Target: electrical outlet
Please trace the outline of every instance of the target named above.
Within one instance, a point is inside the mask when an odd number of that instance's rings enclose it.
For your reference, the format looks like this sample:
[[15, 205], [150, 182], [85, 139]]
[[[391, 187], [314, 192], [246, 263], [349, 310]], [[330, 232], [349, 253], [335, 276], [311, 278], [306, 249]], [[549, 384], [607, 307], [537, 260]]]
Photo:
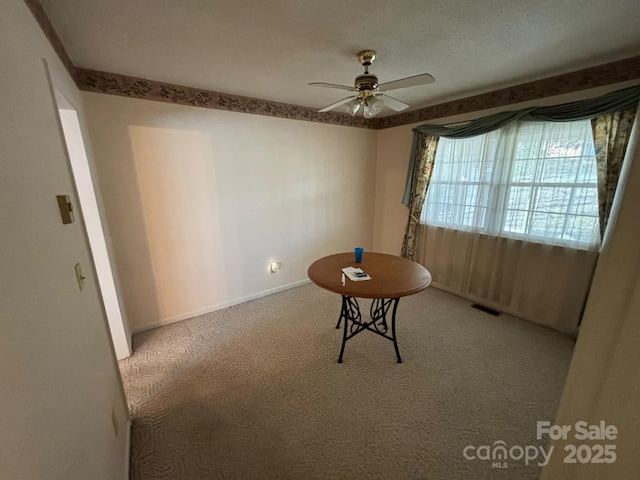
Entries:
[[273, 262], [269, 264], [269, 272], [272, 274], [276, 273], [280, 270], [281, 266], [281, 262]]
[[115, 412], [115, 408], [112, 408], [111, 417], [113, 427], [114, 431], [116, 437], [118, 437], [119, 431], [119, 422], [117, 416]]

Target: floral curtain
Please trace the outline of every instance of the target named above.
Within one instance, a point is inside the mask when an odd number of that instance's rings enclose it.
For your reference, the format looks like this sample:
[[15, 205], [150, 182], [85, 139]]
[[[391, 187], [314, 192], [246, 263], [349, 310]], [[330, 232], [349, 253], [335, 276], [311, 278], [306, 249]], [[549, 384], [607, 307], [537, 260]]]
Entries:
[[408, 203], [409, 215], [401, 252], [401, 256], [414, 261], [417, 242], [417, 237], [421, 213], [433, 168], [439, 137], [415, 131], [414, 136], [415, 160], [412, 173], [412, 181]]
[[636, 114], [637, 107], [633, 107], [611, 113], [601, 115], [591, 120], [596, 155], [598, 182], [598, 195], [601, 239], [603, 238], [609, 216], [628, 142]]

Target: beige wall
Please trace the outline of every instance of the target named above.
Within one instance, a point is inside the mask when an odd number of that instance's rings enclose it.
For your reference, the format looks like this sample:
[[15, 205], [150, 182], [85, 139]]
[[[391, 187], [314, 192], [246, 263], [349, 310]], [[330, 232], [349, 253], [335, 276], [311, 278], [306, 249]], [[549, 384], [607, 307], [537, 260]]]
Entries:
[[[52, 80], [83, 116], [80, 95], [22, 0], [0, 0], [0, 161], [0, 413], [0, 476], [4, 480], [56, 479], [99, 480], [125, 479], [127, 463], [127, 412], [121, 386], [80, 213], [76, 211], [78, 221], [69, 225], [62, 225], [55, 195], [69, 195], [78, 206], [52, 92], [45, 71], [44, 58], [50, 63]], [[79, 291], [74, 272], [75, 263], [80, 263], [87, 279], [84, 292]], [[112, 424], [112, 411], [120, 426], [117, 437]]]
[[378, 141], [376, 175], [376, 188], [374, 231], [374, 250], [381, 252], [396, 255], [400, 254], [403, 236], [407, 221], [408, 210], [401, 202], [403, 196], [412, 138], [412, 126], [402, 126], [378, 131]]
[[[176, 321], [307, 280], [306, 270], [313, 260], [329, 253], [352, 250], [356, 246], [372, 249], [375, 188], [376, 135], [374, 131], [182, 106], [85, 92], [84, 97], [89, 128], [129, 321], [134, 331]], [[266, 270], [271, 261], [282, 261], [282, 271], [273, 275]]]

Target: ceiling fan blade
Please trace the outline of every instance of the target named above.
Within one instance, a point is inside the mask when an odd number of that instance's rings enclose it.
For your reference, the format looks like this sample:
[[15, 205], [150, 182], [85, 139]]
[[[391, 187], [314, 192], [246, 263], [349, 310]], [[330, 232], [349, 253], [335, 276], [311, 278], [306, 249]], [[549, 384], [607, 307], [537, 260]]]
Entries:
[[307, 85], [311, 86], [315, 86], [345, 90], [350, 91], [355, 91], [355, 89], [353, 86], [349, 86], [334, 84], [318, 82], [313, 82], [315, 83], [310, 83]]
[[429, 74], [426, 73], [418, 75], [404, 78], [384, 83], [379, 86], [378, 90], [384, 92], [404, 88], [415, 86], [430, 84], [435, 82], [435, 78]]
[[351, 96], [343, 99], [339, 101], [329, 105], [317, 111], [320, 112], [326, 112], [349, 102], [355, 98], [357, 98], [357, 96]]
[[393, 110], [398, 112], [406, 109], [410, 106], [403, 102], [383, 93], [376, 94], [377, 97], [383, 97], [383, 101], [385, 106]]

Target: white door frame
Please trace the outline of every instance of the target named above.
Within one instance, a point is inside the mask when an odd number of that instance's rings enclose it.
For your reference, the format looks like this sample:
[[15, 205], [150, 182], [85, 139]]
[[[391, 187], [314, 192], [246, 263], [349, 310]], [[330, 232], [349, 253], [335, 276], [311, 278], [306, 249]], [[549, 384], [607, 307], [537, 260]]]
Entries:
[[83, 222], [96, 272], [99, 289], [108, 323], [115, 353], [118, 360], [128, 357], [132, 354], [131, 335], [122, 306], [121, 298], [114, 273], [112, 258], [108, 249], [104, 225], [104, 218], [100, 209], [98, 191], [94, 173], [88, 157], [77, 110], [64, 96], [58, 88], [53, 85], [58, 114], [70, 165], [79, 205], [75, 206], [76, 210], [81, 210], [81, 215], [77, 215]]

